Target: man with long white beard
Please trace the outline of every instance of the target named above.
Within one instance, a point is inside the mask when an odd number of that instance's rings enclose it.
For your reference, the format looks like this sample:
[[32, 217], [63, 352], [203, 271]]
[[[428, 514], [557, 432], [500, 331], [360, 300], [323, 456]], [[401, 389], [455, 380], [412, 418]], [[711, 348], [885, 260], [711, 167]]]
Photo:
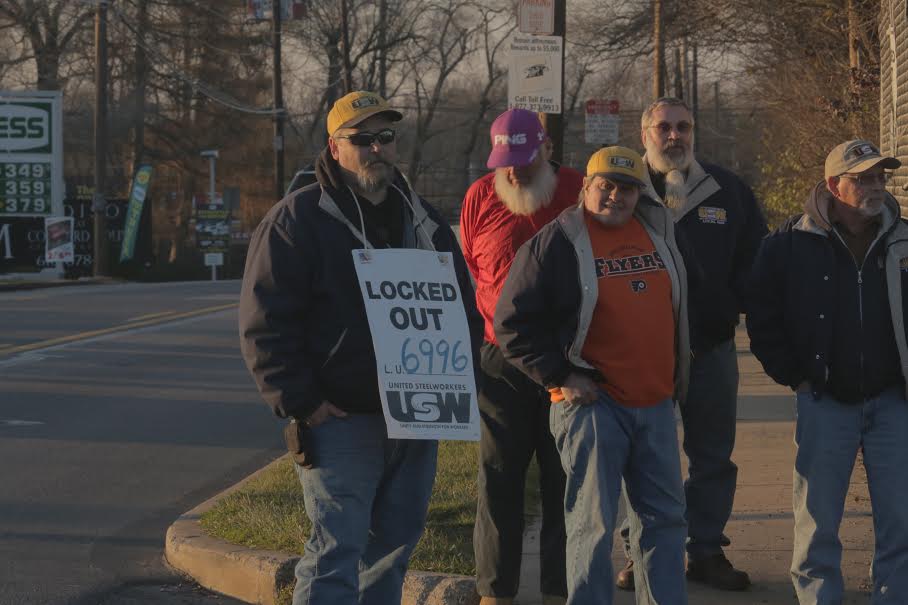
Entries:
[[485, 323], [481, 362], [482, 380], [479, 397], [482, 431], [480, 444], [479, 493], [474, 534], [474, 548], [480, 605], [510, 605], [518, 592], [523, 534], [524, 489], [527, 469], [534, 453], [539, 467], [542, 510], [540, 586], [545, 605], [563, 603], [567, 594], [565, 552], [564, 497], [565, 477], [549, 426], [550, 394], [503, 358], [494, 334], [493, 319], [498, 298], [518, 248], [566, 208], [576, 205], [584, 176], [578, 172], [550, 161], [552, 145], [535, 113], [521, 109], [512, 109], [500, 115], [490, 127], [492, 150], [486, 165], [495, 170], [473, 183], [467, 192], [461, 210], [461, 240], [465, 258], [476, 283], [477, 304]]
[[[738, 469], [731, 459], [735, 441], [738, 376], [737, 358], [734, 336], [740, 313], [744, 311], [746, 281], [762, 237], [767, 233], [767, 225], [752, 191], [738, 176], [718, 166], [699, 162], [693, 156], [693, 119], [691, 110], [681, 99], [666, 97], [655, 101], [642, 113], [641, 133], [649, 179], [645, 194], [662, 202], [670, 209], [678, 229], [693, 248], [694, 255], [702, 269], [703, 282], [690, 301], [692, 363], [688, 396], [680, 408], [684, 431], [683, 446], [689, 465], [685, 489], [688, 527], [687, 578], [724, 590], [744, 590], [751, 584], [747, 573], [734, 568], [722, 550], [731, 543], [723, 531], [732, 511]], [[626, 567], [618, 574], [616, 584], [627, 591], [634, 588], [634, 563], [629, 559]], [[628, 522], [621, 532], [628, 540]]]

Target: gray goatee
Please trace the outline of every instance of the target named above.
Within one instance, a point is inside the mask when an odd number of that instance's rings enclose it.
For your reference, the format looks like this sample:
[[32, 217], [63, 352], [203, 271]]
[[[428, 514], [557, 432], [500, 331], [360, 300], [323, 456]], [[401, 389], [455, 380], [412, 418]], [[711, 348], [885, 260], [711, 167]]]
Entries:
[[685, 205], [687, 198], [685, 179], [684, 173], [680, 170], [674, 169], [668, 171], [665, 176], [665, 194], [663, 200], [666, 206], [671, 209], [676, 213]]

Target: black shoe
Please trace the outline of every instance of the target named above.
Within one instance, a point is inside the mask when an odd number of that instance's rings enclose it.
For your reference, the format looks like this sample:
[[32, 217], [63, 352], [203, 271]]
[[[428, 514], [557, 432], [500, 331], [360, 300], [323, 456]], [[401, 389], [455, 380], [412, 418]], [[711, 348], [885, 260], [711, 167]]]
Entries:
[[689, 559], [686, 575], [689, 580], [700, 582], [721, 590], [732, 591], [744, 591], [751, 585], [747, 572], [735, 569], [724, 554], [720, 553], [701, 559]]
[[616, 580], [616, 586], [620, 589], [628, 591], [633, 591], [635, 588], [635, 584], [633, 566], [633, 561], [628, 559], [625, 566], [617, 575]]

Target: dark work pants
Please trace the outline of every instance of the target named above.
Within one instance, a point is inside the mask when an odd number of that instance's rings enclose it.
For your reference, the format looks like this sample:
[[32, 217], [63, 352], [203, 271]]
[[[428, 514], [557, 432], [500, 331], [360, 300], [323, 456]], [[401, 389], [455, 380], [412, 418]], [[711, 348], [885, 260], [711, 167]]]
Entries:
[[[736, 489], [737, 467], [731, 460], [736, 434], [737, 394], [739, 376], [735, 343], [732, 338], [698, 354], [692, 360], [688, 393], [685, 403], [680, 409], [684, 431], [683, 448], [688, 458], [688, 478], [684, 483], [688, 528], [687, 551], [690, 559], [702, 559], [722, 552], [722, 548], [730, 543], [724, 532], [725, 526], [731, 514]], [[620, 529], [625, 541], [627, 554], [628, 524], [627, 519]]]
[[482, 596], [513, 598], [518, 592], [524, 525], [524, 494], [527, 469], [534, 454], [540, 470], [540, 487], [542, 507], [542, 526], [540, 538], [541, 568], [540, 586], [542, 594], [567, 596], [565, 555], [566, 539], [564, 519], [565, 476], [549, 425], [549, 397], [546, 391], [504, 360], [497, 346], [485, 342], [482, 348], [481, 365], [484, 374], [479, 399], [482, 430], [481, 434], [477, 513], [474, 531], [474, 550], [477, 573], [477, 591]]

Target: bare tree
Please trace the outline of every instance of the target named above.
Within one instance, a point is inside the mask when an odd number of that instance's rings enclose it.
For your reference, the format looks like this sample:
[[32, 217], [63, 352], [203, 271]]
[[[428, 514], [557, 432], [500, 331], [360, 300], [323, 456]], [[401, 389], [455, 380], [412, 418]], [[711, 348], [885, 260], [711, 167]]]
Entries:
[[408, 177], [414, 181], [422, 170], [423, 150], [427, 142], [439, 133], [432, 128], [449, 79], [459, 66], [475, 49], [474, 35], [480, 26], [475, 23], [472, 3], [464, 0], [434, 0], [425, 4], [417, 26], [417, 35], [410, 46], [409, 55], [413, 88], [412, 96], [415, 107], [416, 125], [409, 158]]
[[480, 130], [494, 101], [494, 97], [501, 97], [500, 85], [507, 74], [506, 68], [499, 63], [499, 55], [509, 37], [516, 29], [516, 24], [512, 20], [510, 11], [504, 8], [492, 8], [488, 6], [478, 6], [479, 26], [477, 33], [479, 37], [484, 70], [482, 86], [475, 99], [475, 112], [467, 127], [467, 141], [461, 153], [461, 171], [464, 178], [463, 187], [465, 191], [470, 183], [470, 164], [472, 155], [480, 136]]
[[4, 61], [8, 66], [33, 64], [36, 76], [33, 84], [40, 90], [59, 90], [64, 83], [65, 77], [61, 72], [61, 65], [70, 46], [80, 40], [85, 41], [90, 34], [90, 27], [93, 11], [89, 4], [64, 0], [0, 0], [0, 31], [6, 31], [12, 35], [14, 55]]

